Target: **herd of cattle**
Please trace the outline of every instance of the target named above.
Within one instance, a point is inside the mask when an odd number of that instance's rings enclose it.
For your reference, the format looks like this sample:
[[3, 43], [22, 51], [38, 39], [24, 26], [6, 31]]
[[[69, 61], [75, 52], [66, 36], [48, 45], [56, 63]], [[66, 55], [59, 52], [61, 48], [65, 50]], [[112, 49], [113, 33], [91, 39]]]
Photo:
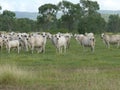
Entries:
[[[47, 32], [42, 32], [26, 33], [17, 33], [15, 32], [3, 33], [1, 31], [0, 36], [0, 47], [2, 51], [2, 48], [6, 48], [9, 54], [12, 48], [17, 48], [17, 52], [19, 53], [22, 49], [26, 51], [29, 51], [30, 50], [33, 54], [34, 50], [37, 50], [38, 53], [42, 52], [45, 53], [45, 48], [47, 40], [48, 39], [50, 39], [55, 47], [56, 47], [56, 51], [59, 53], [63, 53], [64, 52], [65, 54], [67, 47], [68, 49], [70, 45], [70, 41], [73, 36], [79, 44], [80, 43], [81, 46], [86, 47], [90, 47], [92, 52], [94, 52], [95, 42], [95, 37], [93, 33], [78, 34], [74, 34], [74, 35], [70, 33], [63, 33], [51, 34]], [[120, 35], [111, 35], [104, 33], [103, 34], [102, 32], [101, 37], [108, 48], [110, 48], [110, 44], [117, 44], [117, 47], [119, 47], [120, 41]]]

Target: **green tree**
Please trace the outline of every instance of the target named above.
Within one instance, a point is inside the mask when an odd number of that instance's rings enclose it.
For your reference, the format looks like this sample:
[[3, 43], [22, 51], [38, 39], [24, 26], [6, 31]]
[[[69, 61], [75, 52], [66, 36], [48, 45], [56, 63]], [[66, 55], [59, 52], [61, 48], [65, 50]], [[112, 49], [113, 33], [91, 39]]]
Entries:
[[6, 31], [9, 31], [13, 30], [14, 26], [15, 13], [7, 10], [4, 10], [1, 16], [2, 18], [1, 19], [2, 25], [2, 29]]
[[[2, 17], [0, 12], [0, 32], [2, 29]], [[2, 9], [1, 5], [0, 7], [0, 11]]]
[[118, 14], [116, 15], [110, 15], [109, 18], [107, 26], [107, 31], [110, 32], [120, 32], [120, 18]]
[[45, 30], [45, 29], [49, 29], [51, 25], [51, 23], [55, 22], [56, 20], [56, 15], [58, 11], [58, 7], [56, 5], [52, 4], [45, 4], [39, 7], [39, 16], [37, 18], [38, 25], [39, 23], [41, 27]]
[[91, 16], [84, 17], [80, 19], [78, 26], [78, 32], [80, 33], [91, 32], [96, 33], [100, 33], [104, 31], [106, 26], [106, 22], [105, 21], [101, 16], [102, 15], [89, 15]]
[[59, 21], [61, 21], [61, 25], [62, 24], [64, 28], [69, 29], [67, 30], [72, 31], [74, 28], [75, 22], [77, 22], [82, 15], [82, 9], [79, 4], [74, 4], [68, 1], [64, 1], [64, 0], [60, 2], [59, 2], [58, 6], [59, 8], [59, 12], [60, 10], [63, 14], [60, 19]]
[[[0, 5], [0, 10], [2, 10], [2, 7]], [[1, 13], [0, 12], [0, 14], [1, 14]]]
[[13, 18], [15, 18], [15, 13], [11, 11], [7, 10], [4, 10], [2, 15], [6, 17]]
[[37, 31], [36, 24], [36, 22], [27, 18], [18, 18], [20, 19], [16, 19], [15, 30], [16, 31], [24, 32]]
[[99, 10], [99, 3], [98, 5], [97, 1], [84, 0], [80, 0], [81, 6], [84, 12], [84, 15], [89, 15], [97, 13], [95, 14], [99, 13], [96, 11]]
[[31, 20], [27, 18], [19, 18], [19, 19], [15, 17], [15, 13], [7, 10], [3, 11], [3, 12], [0, 16], [0, 30], [3, 31], [15, 31], [24, 32], [37, 31], [37, 26], [36, 21]]
[[0, 10], [2, 10], [2, 7], [0, 5]]
[[105, 30], [106, 22], [105, 21], [97, 11], [98, 9], [99, 11], [99, 6], [97, 2], [95, 1], [85, 0], [81, 0], [81, 2], [80, 0], [81, 6], [83, 10], [84, 15], [83, 16], [79, 21], [78, 28], [78, 32], [81, 33], [90, 32], [99, 33]]

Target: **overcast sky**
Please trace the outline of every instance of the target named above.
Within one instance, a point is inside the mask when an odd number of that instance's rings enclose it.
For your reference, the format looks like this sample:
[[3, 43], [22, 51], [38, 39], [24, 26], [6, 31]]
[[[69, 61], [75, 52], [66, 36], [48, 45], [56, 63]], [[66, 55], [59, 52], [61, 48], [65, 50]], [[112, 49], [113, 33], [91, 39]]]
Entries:
[[[40, 7], [42, 5], [47, 3], [58, 4], [58, 2], [63, 1], [61, 0], [0, 0], [0, 5], [2, 8], [2, 10], [18, 11], [22, 11], [33, 12], [38, 12], [38, 7]], [[100, 10], [120, 10], [120, 0], [91, 0], [93, 1], [97, 1], [100, 7]], [[79, 3], [80, 0], [67, 0], [74, 3]]]

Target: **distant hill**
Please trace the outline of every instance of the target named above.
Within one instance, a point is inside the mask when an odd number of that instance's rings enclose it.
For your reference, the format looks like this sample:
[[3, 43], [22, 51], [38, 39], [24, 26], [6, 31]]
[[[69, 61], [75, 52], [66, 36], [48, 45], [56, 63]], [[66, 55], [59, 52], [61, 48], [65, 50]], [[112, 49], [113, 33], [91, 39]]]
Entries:
[[14, 13], [16, 14], [16, 18], [28, 18], [33, 20], [37, 20], [38, 13], [36, 12], [27, 12], [15, 11]]
[[120, 14], [120, 10], [100, 10], [97, 12], [100, 12], [102, 14]]
[[118, 14], [120, 17], [120, 10], [100, 10], [97, 12], [101, 13], [101, 16], [106, 20], [104, 21], [108, 21], [110, 15], [114, 15]]
[[[33, 20], [37, 20], [38, 13], [36, 12], [24, 12], [18, 11], [14, 11], [16, 15], [17, 18], [28, 18]], [[106, 22], [108, 19], [109, 15], [114, 14], [119, 14], [120, 16], [120, 10], [115, 10], [117, 11], [111, 10], [100, 10], [97, 12], [101, 13], [103, 18], [105, 18]], [[58, 13], [57, 17], [60, 18], [60, 16], [63, 14], [59, 13]]]

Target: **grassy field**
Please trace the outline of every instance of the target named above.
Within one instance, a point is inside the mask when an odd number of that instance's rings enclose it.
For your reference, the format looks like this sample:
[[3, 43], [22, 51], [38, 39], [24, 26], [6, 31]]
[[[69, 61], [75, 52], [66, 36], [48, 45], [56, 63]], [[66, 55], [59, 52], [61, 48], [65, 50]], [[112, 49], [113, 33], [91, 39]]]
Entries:
[[71, 41], [71, 45], [67, 53], [61, 54], [56, 53], [55, 47], [52, 44], [52, 43], [48, 40], [46, 47], [46, 52], [43, 54], [37, 54], [35, 51], [32, 55], [31, 52], [27, 52], [21, 51], [20, 54], [17, 54], [17, 51], [13, 51], [9, 54], [5, 51], [7, 50], [2, 50], [0, 53], [0, 90], [120, 90], [120, 48], [116, 48], [116, 46], [111, 46], [111, 48], [107, 49], [100, 38], [98, 34], [96, 37], [96, 44], [95, 51], [96, 52], [92, 53], [88, 47], [84, 52], [81, 46], [73, 39]]

